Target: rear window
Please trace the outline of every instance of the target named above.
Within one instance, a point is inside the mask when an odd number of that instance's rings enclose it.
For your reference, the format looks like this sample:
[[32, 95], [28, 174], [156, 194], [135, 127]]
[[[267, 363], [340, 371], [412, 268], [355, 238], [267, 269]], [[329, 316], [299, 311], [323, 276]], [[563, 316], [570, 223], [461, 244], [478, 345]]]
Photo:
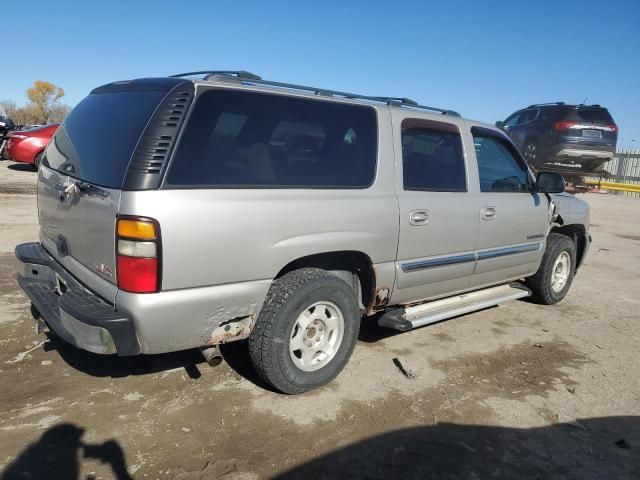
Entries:
[[166, 92], [158, 91], [142, 91], [128, 92], [119, 92], [91, 94], [80, 102], [69, 115], [57, 131], [46, 152], [45, 165], [76, 178], [101, 186], [113, 188], [122, 188], [128, 165], [138, 141], [148, 121]]
[[262, 188], [366, 188], [372, 184], [375, 174], [377, 147], [377, 128], [375, 112], [372, 108], [269, 94], [250, 92], [212, 90], [202, 94], [195, 106], [179, 145], [167, 178], [168, 185], [179, 187]]
[[563, 121], [583, 122], [590, 123], [599, 123], [608, 125], [615, 123], [607, 109], [595, 107], [578, 107], [576, 108], [566, 108], [562, 109], [561, 117]]

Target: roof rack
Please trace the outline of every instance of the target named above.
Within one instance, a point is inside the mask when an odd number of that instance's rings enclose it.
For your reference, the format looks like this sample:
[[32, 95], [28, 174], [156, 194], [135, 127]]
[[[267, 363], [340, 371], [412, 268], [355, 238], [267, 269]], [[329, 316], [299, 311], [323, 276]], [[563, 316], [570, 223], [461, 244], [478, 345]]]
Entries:
[[411, 99], [402, 97], [370, 96], [313, 87], [272, 81], [264, 80], [259, 75], [244, 71], [222, 71], [213, 70], [209, 71], [202, 71], [171, 75], [171, 77], [182, 77], [198, 75], [235, 75], [241, 83], [270, 86], [281, 88], [311, 92], [320, 95], [337, 97], [341, 97], [349, 99], [361, 99], [376, 102], [384, 103], [394, 106], [407, 107], [437, 112], [445, 115], [460, 116], [460, 114], [452, 110], [444, 109], [422, 105]]
[[244, 71], [220, 70], [209, 70], [207, 71], [199, 71], [170, 75], [170, 77], [185, 77], [199, 75], [235, 75], [239, 79], [255, 80], [259, 81], [263, 79], [259, 76], [250, 72]]
[[531, 108], [544, 106], [553, 105], [558, 105], [560, 106], [565, 105], [565, 102], [547, 102], [549, 103], [545, 103], [533, 104], [525, 108]]

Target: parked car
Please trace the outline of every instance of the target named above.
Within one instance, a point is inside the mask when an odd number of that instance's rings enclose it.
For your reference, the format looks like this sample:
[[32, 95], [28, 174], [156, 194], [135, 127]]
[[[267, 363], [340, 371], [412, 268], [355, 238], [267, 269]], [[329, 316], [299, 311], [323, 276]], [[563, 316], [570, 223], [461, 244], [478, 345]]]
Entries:
[[531, 167], [536, 171], [546, 170], [560, 173], [570, 180], [589, 174], [598, 175], [603, 170], [605, 163], [612, 159], [616, 149], [618, 128], [607, 109], [598, 105], [569, 105], [562, 102], [531, 105], [512, 114], [504, 122], [495, 122], [497, 126], [506, 132], [524, 156]]
[[6, 144], [8, 137], [9, 132], [15, 129], [15, 124], [10, 118], [0, 115], [0, 159], [4, 159], [4, 148]]
[[590, 245], [588, 204], [569, 195], [550, 196], [564, 189], [562, 176], [543, 172], [535, 178], [509, 138], [494, 126], [464, 119], [450, 110], [425, 107], [406, 99], [372, 97], [267, 81], [247, 72], [196, 72], [207, 76], [193, 79], [194, 74], [117, 82], [98, 87], [69, 114], [44, 154], [38, 176], [39, 242], [18, 245], [19, 283], [33, 303], [39, 322], [76, 347], [102, 354], [135, 355], [199, 348], [211, 363], [219, 360], [218, 344], [248, 338], [251, 360], [262, 379], [284, 393], [299, 393], [328, 383], [344, 368], [356, 344], [361, 317], [376, 315], [381, 326], [403, 331], [528, 295], [544, 305], [562, 301]]
[[15, 161], [30, 164], [37, 169], [41, 161], [45, 149], [58, 128], [59, 124], [54, 123], [43, 126], [13, 131], [8, 134], [7, 142], [4, 149], [4, 155]]

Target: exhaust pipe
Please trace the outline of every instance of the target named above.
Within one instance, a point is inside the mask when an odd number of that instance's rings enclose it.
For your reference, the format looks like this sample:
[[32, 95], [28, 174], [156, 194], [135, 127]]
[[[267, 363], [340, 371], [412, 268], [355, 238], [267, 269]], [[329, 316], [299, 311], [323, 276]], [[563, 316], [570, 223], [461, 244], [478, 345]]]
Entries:
[[214, 346], [202, 348], [200, 350], [203, 357], [210, 367], [214, 367], [219, 365], [223, 360], [223, 358], [218, 347], [218, 345], [214, 345]]

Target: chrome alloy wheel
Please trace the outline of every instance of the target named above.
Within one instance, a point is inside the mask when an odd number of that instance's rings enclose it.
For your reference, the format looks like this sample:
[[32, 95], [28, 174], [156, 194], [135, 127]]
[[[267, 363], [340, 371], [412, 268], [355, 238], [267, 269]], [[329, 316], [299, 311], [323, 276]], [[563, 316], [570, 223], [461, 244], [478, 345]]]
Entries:
[[319, 370], [330, 362], [339, 350], [344, 334], [344, 317], [337, 305], [328, 301], [320, 301], [306, 308], [299, 316], [293, 326], [289, 342], [289, 350], [291, 359], [296, 367], [307, 372]]
[[562, 251], [555, 261], [551, 275], [551, 287], [554, 292], [558, 293], [564, 288], [569, 278], [571, 263], [571, 257], [567, 251]]

